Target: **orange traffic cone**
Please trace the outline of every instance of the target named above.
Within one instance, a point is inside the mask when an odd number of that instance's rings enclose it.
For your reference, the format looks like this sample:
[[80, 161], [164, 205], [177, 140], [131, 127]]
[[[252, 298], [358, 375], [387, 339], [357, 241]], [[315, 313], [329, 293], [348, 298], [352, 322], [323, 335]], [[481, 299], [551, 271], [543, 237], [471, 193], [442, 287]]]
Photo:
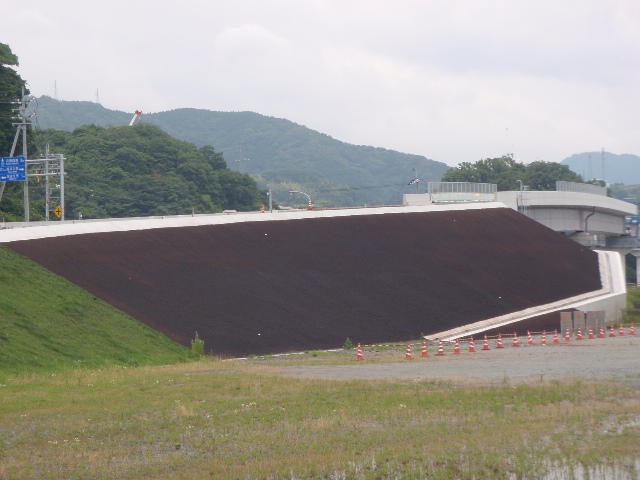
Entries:
[[411, 360], [412, 359], [411, 346], [409, 342], [407, 345], [406, 358], [407, 360]]
[[566, 342], [570, 342], [571, 338], [571, 336], [569, 328], [566, 329], [565, 340]]
[[442, 356], [444, 355], [444, 351], [442, 342], [440, 339], [439, 343], [439, 347], [437, 353], [438, 356]]
[[613, 323], [610, 327], [610, 330], [609, 337], [614, 337], [616, 336], [614, 330], [614, 328]]
[[265, 206], [266, 205], [262, 204], [261, 211], [261, 213], [265, 213]]
[[357, 360], [360, 361], [364, 359], [363, 354], [363, 352], [360, 343], [358, 343], [357, 352]]
[[534, 343], [533, 339], [529, 330], [527, 330], [528, 342], [529, 345], [533, 345]]
[[514, 332], [513, 343], [513, 347], [520, 347], [517, 335], [517, 332]]
[[426, 340], [423, 340], [422, 348], [422, 352], [421, 356], [423, 357], [427, 357], [428, 355], [426, 343]]
[[484, 338], [483, 350], [490, 350], [487, 336], [485, 333]]
[[619, 336], [625, 336], [623, 324], [621, 322], [619, 332]]
[[553, 343], [557, 344], [559, 343], [558, 332], [556, 328], [554, 331], [554, 338]]
[[604, 325], [601, 325], [600, 328], [599, 334], [599, 338], [605, 338], [605, 336]]
[[504, 348], [500, 332], [498, 335], [497, 346], [497, 348], [500, 349]]
[[634, 325], [635, 324], [631, 323], [630, 328], [629, 335], [634, 336], [635, 336], [635, 330]]
[[583, 339], [582, 332], [580, 327], [578, 327], [577, 336], [576, 340], [581, 340]]
[[475, 347], [474, 340], [472, 336], [470, 337], [469, 348], [469, 352], [476, 352]]
[[454, 354], [460, 354], [459, 340], [457, 339], [455, 339]]
[[591, 326], [589, 326], [589, 330], [588, 337], [589, 339], [593, 339], [595, 338], [594, 335], [593, 330]]
[[546, 330], [543, 330], [542, 336], [541, 339], [541, 345], [545, 345], [546, 347]]

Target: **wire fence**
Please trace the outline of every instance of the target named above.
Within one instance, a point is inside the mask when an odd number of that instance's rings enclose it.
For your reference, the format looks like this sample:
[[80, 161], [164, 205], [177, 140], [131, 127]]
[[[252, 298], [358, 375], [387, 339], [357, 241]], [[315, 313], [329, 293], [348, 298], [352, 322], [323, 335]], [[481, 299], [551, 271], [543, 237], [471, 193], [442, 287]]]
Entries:
[[490, 202], [495, 200], [497, 189], [497, 184], [463, 182], [429, 182], [427, 186], [427, 191], [433, 203], [458, 203], [481, 202]]
[[464, 182], [428, 182], [428, 194], [449, 193], [468, 193], [491, 194], [495, 194], [497, 191], [497, 184]]

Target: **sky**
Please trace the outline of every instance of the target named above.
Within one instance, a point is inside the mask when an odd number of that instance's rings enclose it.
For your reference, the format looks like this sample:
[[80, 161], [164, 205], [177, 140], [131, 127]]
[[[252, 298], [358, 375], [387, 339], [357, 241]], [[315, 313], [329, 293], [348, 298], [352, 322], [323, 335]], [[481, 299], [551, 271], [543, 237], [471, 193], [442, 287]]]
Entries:
[[251, 111], [292, 121], [351, 144], [375, 146], [420, 155], [452, 165], [510, 154], [519, 162], [560, 161], [575, 153], [601, 151], [640, 154], [640, 0], [179, 0], [28, 0], [0, 0], [0, 18], [4, 19], [0, 37], [20, 59], [17, 70], [35, 96], [47, 95], [62, 100], [97, 101], [110, 110], [151, 113], [187, 107], [219, 111]]

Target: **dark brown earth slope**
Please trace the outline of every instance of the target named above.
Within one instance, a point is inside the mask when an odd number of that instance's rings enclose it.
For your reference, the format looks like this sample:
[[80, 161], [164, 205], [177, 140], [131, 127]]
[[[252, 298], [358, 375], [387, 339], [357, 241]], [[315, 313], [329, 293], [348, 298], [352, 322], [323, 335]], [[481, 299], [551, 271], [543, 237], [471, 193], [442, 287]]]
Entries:
[[354, 216], [90, 234], [9, 243], [8, 246], [187, 346], [196, 332], [205, 340], [206, 350], [231, 356], [338, 347], [349, 337], [354, 342], [400, 341], [545, 303], [601, 288], [597, 254], [507, 208], [479, 210]]

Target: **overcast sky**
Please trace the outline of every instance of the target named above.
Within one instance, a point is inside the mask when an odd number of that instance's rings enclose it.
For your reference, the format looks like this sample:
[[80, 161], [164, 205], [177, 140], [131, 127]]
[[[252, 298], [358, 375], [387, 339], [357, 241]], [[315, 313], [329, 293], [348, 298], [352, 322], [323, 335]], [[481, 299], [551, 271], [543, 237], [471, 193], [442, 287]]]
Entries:
[[96, 101], [96, 90], [101, 104], [112, 110], [155, 112], [187, 107], [224, 111], [250, 111], [293, 121], [348, 143], [369, 145], [418, 154], [452, 165], [510, 153], [525, 164], [535, 160], [559, 161], [577, 152], [600, 151], [640, 154], [640, 0], [230, 0], [108, 0], [0, 0], [0, 42], [8, 44], [21, 61], [18, 70], [35, 96], [48, 95], [63, 100]]

